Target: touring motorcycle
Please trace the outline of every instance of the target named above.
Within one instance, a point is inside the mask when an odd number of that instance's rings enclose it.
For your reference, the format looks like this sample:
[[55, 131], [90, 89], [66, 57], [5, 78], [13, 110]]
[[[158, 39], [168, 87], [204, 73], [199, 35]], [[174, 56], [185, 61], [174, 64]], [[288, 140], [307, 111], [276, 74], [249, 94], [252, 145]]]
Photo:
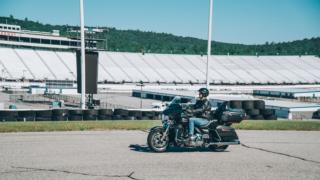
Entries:
[[157, 126], [150, 129], [147, 140], [148, 147], [155, 152], [163, 152], [167, 151], [168, 147], [181, 147], [198, 148], [196, 147], [208, 148], [213, 151], [225, 151], [229, 145], [239, 145], [240, 143], [239, 139], [235, 130], [231, 125], [234, 123], [240, 123], [244, 119], [246, 115], [242, 109], [230, 109], [227, 102], [222, 103], [217, 109], [211, 111], [209, 121], [207, 124], [200, 126], [195, 126], [195, 138], [193, 143], [189, 143], [188, 132], [188, 126], [189, 118], [193, 116], [190, 110], [192, 108], [192, 104], [185, 103], [181, 103], [181, 97], [175, 97], [167, 106], [163, 111], [162, 126]]

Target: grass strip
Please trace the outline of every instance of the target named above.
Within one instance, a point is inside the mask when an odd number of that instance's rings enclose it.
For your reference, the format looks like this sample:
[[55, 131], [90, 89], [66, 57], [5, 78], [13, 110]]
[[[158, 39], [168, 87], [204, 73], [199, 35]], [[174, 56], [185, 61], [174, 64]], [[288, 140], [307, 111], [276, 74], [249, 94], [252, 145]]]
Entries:
[[[41, 122], [0, 122], [0, 133], [7, 132], [35, 132], [58, 131], [83, 131], [106, 130], [147, 130], [155, 126], [161, 125], [161, 121], [149, 120], [141, 120], [137, 121], [129, 120], [118, 120], [114, 121], [61, 121], [53, 122], [55, 121]], [[274, 121], [252, 120], [250, 121], [243, 121], [238, 124], [233, 124], [232, 126], [237, 129], [248, 130], [283, 130], [306, 131], [320, 131], [320, 121], [283, 121], [285, 120], [278, 121]]]
[[242, 121], [241, 123], [237, 124], [233, 124], [232, 126], [237, 129], [250, 130], [284, 130], [303, 131], [320, 131], [320, 121], [309, 121], [281, 120], [252, 120], [248, 121]]
[[154, 126], [162, 124], [160, 121], [148, 120], [141, 120], [137, 121], [129, 120], [118, 120], [114, 121], [59, 121], [55, 122], [55, 121], [49, 122], [51, 121], [45, 122], [6, 122], [0, 123], [0, 132], [36, 132], [57, 131], [80, 131], [103, 130], [146, 130]]

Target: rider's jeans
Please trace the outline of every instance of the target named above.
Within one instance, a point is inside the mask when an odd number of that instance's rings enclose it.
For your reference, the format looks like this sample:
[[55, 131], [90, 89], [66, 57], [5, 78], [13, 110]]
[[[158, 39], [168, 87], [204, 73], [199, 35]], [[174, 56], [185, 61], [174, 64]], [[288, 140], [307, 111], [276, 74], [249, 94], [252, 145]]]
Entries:
[[208, 123], [208, 120], [203, 118], [197, 118], [193, 117], [189, 119], [189, 135], [194, 135], [194, 127], [195, 125], [199, 126], [204, 125]]

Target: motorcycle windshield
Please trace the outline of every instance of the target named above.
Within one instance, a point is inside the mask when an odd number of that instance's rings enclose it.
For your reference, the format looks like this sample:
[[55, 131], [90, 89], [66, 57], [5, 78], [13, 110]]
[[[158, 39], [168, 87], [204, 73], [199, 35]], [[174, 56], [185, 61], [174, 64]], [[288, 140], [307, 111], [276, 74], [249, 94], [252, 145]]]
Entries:
[[180, 104], [181, 102], [181, 97], [179, 96], [178, 96], [174, 97], [174, 98], [169, 104], [169, 106], [173, 104]]
[[181, 98], [180, 96], [176, 96], [168, 105], [163, 112], [164, 115], [172, 115], [181, 113], [181, 107], [180, 102], [181, 104]]

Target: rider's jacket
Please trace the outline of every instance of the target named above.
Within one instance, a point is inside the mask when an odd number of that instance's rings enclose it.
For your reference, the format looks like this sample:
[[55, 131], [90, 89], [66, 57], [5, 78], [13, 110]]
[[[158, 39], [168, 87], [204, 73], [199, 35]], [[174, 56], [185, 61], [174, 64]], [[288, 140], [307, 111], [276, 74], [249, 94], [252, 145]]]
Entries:
[[210, 119], [210, 117], [211, 107], [212, 107], [209, 101], [205, 98], [206, 99], [197, 99], [195, 104], [193, 106], [192, 112], [195, 117], [201, 118]]

